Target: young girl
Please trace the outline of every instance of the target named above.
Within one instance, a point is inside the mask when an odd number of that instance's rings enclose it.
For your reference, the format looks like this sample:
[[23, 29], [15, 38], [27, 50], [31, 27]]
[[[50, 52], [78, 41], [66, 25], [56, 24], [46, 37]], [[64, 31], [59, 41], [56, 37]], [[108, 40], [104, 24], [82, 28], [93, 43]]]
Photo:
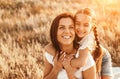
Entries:
[[[98, 40], [96, 27], [95, 22], [94, 15], [94, 11], [88, 8], [84, 8], [86, 9], [82, 9], [78, 11], [75, 15], [75, 26], [76, 34], [78, 38], [77, 37], [77, 42], [78, 42], [80, 46], [79, 49], [79, 53], [78, 57], [72, 59], [71, 62], [72, 67], [76, 67], [79, 68], [83, 66], [85, 65], [83, 64], [85, 64], [88, 57], [87, 58], [89, 51], [92, 54], [94, 59], [96, 63], [96, 69], [98, 76], [97, 74], [97, 79], [100, 79], [100, 77], [103, 79], [110, 79], [111, 77], [111, 59], [110, 55], [107, 50], [100, 45]], [[101, 69], [101, 65], [102, 67], [102, 72]], [[81, 62], [78, 62], [79, 61]]]

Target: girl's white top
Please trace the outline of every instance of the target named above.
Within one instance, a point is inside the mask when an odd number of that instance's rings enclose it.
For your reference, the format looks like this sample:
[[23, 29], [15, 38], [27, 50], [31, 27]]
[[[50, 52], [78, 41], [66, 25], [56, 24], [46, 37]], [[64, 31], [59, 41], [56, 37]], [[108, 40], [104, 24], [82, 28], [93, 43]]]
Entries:
[[[113, 76], [112, 75], [112, 66], [111, 62], [112, 64], [111, 60], [111, 56], [108, 50], [107, 50], [102, 46], [100, 44], [100, 48], [101, 47], [104, 54], [102, 60], [102, 66], [100, 67], [102, 67], [101, 71], [101, 75]], [[90, 50], [91, 53], [94, 49], [95, 50], [96, 43], [94, 35], [94, 32], [93, 31], [91, 32], [87, 35], [80, 41], [78, 42], [80, 46], [79, 49], [79, 50], [87, 48]], [[78, 54], [79, 54], [79, 53], [78, 52]]]
[[[89, 53], [88, 57], [87, 62], [84, 66], [77, 70], [76, 71], [73, 75], [78, 79], [83, 79], [82, 76], [82, 71], [84, 71], [90, 68], [95, 65], [95, 63], [90, 53]], [[65, 69], [62, 69], [58, 74], [57, 79], [69, 79], [67, 75], [67, 73]], [[54, 66], [53, 57], [52, 55], [47, 52], [45, 52], [45, 56], [47, 60], [50, 64]], [[80, 55], [78, 54], [77, 53], [80, 53], [78, 52], [77, 51], [76, 56], [76, 58]]]
[[83, 49], [87, 48], [91, 51], [95, 49], [95, 44], [96, 44], [94, 35], [93, 31], [91, 32], [83, 38], [82, 39], [80, 42], [78, 42], [80, 46], [79, 49]]

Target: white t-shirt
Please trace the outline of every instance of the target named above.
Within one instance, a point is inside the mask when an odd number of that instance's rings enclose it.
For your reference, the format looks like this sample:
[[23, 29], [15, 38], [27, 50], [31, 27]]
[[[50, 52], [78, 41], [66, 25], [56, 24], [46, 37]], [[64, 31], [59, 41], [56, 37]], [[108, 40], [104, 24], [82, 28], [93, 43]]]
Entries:
[[[102, 49], [104, 54], [102, 60], [102, 64], [101, 75], [105, 75], [112, 76], [112, 68], [111, 70], [112, 66], [111, 61], [111, 56], [109, 52], [108, 53], [108, 49], [107, 51], [103, 46], [100, 45], [100, 46]], [[81, 38], [83, 39], [78, 42], [79, 46], [80, 44], [79, 50], [87, 48], [90, 50], [91, 53], [94, 49], [95, 50], [96, 43], [94, 35], [94, 32], [93, 31], [91, 32], [83, 38]], [[78, 52], [78, 54], [79, 54], [79, 53]]]
[[91, 51], [93, 51], [95, 49], [95, 45], [96, 45], [95, 39], [93, 31], [91, 32], [83, 38], [81, 38], [83, 39], [78, 42], [79, 46], [80, 45], [79, 49], [83, 49], [87, 48]]
[[[87, 63], [84, 66], [79, 69], [75, 73], [75, 74], [72, 74], [75, 75], [75, 76], [77, 79], [82, 79], [82, 71], [84, 71], [90, 68], [95, 65], [95, 63], [91, 55], [89, 52], [88, 59], [87, 59]], [[68, 79], [67, 73], [65, 69], [63, 69], [58, 73], [57, 79]], [[54, 62], [53, 62], [53, 56], [47, 52], [45, 52], [45, 56], [48, 62], [54, 66]], [[77, 55], [79, 55], [79, 54], [76, 54], [76, 57], [79, 57]], [[78, 52], [77, 53], [78, 53]]]

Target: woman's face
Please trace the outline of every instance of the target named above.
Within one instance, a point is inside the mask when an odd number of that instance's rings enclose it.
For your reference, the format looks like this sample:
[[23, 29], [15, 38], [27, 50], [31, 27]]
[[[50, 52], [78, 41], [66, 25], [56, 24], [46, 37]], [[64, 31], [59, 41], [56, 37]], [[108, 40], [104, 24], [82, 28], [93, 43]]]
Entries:
[[68, 17], [66, 18], [62, 18], [59, 22], [59, 24], [57, 34], [57, 39], [60, 45], [67, 45], [72, 44], [75, 37], [74, 23], [72, 19]]
[[76, 33], [79, 38], [83, 38], [85, 36], [91, 31], [92, 27], [92, 18], [88, 15], [80, 13], [81, 14], [78, 14], [76, 15], [75, 28]]

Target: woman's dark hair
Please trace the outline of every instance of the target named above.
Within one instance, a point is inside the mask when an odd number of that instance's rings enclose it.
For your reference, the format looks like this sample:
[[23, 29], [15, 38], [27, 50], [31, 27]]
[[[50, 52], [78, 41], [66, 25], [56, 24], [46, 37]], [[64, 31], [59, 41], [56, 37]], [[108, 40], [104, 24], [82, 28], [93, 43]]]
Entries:
[[[95, 22], [95, 14], [93, 10], [88, 8], [84, 8], [84, 9], [79, 10], [75, 15], [74, 17], [76, 22], [77, 13], [78, 14], [84, 14], [92, 17], [92, 21], [94, 24], [93, 23], [94, 27], [94, 30], [93, 30], [95, 38], [96, 44], [95, 52], [94, 50], [92, 54], [92, 55], [96, 63], [96, 68], [97, 72], [100, 72], [101, 68], [101, 64], [102, 60], [101, 61], [102, 55], [103, 53], [101, 48], [100, 45], [99, 41], [98, 40], [98, 36], [96, 28], [97, 30], [97, 28], [94, 22]], [[80, 40], [78, 36], [77, 35], [77, 40]]]
[[[59, 46], [59, 44], [57, 38], [57, 34], [59, 23], [59, 21], [63, 18], [71, 18], [73, 21], [74, 23], [74, 16], [73, 18], [72, 14], [68, 13], [63, 13], [59, 15], [53, 20], [53, 21], [51, 25], [50, 32], [50, 38], [54, 48], [56, 49], [56, 51], [60, 52], [61, 50]], [[73, 43], [75, 48], [76, 48], [76, 44], [74, 40]]]

